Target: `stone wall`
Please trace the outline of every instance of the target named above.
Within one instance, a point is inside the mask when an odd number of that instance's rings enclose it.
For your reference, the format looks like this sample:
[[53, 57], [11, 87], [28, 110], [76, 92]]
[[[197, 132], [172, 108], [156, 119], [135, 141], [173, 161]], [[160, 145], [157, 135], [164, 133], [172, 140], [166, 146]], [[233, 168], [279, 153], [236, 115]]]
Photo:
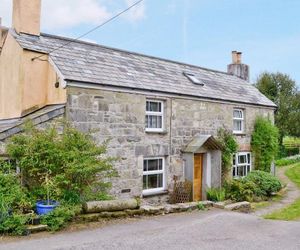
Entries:
[[[94, 130], [93, 136], [99, 144], [109, 139], [108, 155], [119, 158], [115, 165], [120, 177], [113, 180], [112, 194], [124, 198], [135, 196], [141, 196], [142, 190], [143, 157], [162, 156], [166, 158], [166, 176], [168, 188], [171, 188], [172, 180], [174, 175], [183, 177], [183, 163], [181, 151], [197, 134], [205, 134], [216, 135], [219, 128], [223, 127], [228, 129], [232, 129], [233, 119], [232, 121], [233, 108], [243, 108], [245, 115], [245, 134], [236, 136], [240, 146], [240, 150], [250, 150], [250, 143], [255, 117], [261, 115], [273, 118], [273, 110], [249, 105], [231, 104], [176, 98], [163, 97], [133, 93], [125, 93], [109, 91], [68, 87], [68, 102], [66, 110], [67, 119], [73, 122], [76, 127], [83, 131]], [[161, 133], [153, 133], [145, 132], [145, 104], [147, 98], [163, 100], [165, 109], [164, 122], [165, 131]]]

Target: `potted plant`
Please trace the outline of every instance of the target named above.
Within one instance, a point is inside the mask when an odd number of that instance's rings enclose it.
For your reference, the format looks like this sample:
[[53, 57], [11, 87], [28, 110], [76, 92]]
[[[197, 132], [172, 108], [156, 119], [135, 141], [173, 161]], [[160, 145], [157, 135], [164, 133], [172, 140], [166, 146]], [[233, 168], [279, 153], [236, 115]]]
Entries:
[[50, 199], [50, 195], [51, 189], [55, 188], [51, 179], [51, 174], [50, 170], [48, 170], [45, 175], [44, 178], [44, 184], [46, 191], [46, 200], [40, 200], [36, 202], [36, 208], [37, 214], [42, 215], [46, 214], [54, 210], [59, 204], [59, 202]]

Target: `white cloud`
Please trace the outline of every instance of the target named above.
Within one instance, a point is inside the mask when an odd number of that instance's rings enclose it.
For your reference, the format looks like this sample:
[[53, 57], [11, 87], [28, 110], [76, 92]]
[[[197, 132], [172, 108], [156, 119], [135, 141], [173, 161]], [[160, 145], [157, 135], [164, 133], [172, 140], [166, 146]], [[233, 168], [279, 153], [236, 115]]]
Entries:
[[[135, 6], [127, 12], [124, 16], [124, 17], [130, 21], [135, 22], [144, 19], [146, 15], [145, 14], [145, 4], [146, 3], [142, 2]], [[136, 2], [138, 2], [135, 0], [125, 0], [127, 7], [128, 7], [132, 5]]]
[[48, 30], [54, 29], [62, 29], [71, 28], [81, 24], [91, 24], [95, 25], [100, 23], [108, 19], [111, 15], [107, 8], [101, 4], [96, 0], [69, 0], [59, 1], [48, 0], [44, 0], [42, 7], [42, 27]]
[[[62, 1], [56, 0], [42, 0], [42, 30], [50, 31], [54, 30], [62, 30], [72, 28], [82, 24], [97, 25], [103, 22], [116, 13], [116, 9], [108, 9], [109, 4], [111, 3], [110, 0], [66, 0]], [[12, 0], [1, 0], [0, 17], [3, 17], [3, 25], [7, 26], [11, 26]], [[142, 3], [132, 9], [122, 17], [132, 22], [137, 21], [145, 17], [145, 5]], [[136, 0], [120, 0], [128, 6], [134, 3]]]

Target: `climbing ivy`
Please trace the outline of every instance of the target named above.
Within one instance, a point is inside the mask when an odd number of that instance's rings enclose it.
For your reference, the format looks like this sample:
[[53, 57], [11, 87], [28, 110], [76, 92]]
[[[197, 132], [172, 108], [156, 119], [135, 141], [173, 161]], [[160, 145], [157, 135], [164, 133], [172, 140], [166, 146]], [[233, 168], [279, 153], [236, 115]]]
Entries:
[[219, 142], [222, 146], [222, 182], [223, 184], [226, 179], [226, 178], [231, 170], [232, 166], [232, 158], [233, 154], [237, 152], [238, 146], [238, 145], [231, 131], [222, 128], [218, 130], [218, 140]]
[[252, 148], [255, 158], [255, 169], [267, 172], [270, 172], [271, 163], [277, 155], [279, 142], [279, 134], [278, 130], [268, 119], [261, 117], [257, 117], [254, 127], [254, 131], [252, 135], [251, 144]]

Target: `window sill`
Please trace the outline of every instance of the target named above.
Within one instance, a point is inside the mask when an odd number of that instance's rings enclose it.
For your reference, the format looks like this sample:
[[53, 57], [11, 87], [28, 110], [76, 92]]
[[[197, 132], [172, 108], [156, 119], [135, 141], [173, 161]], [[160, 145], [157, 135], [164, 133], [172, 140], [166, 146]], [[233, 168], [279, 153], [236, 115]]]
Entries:
[[142, 194], [143, 199], [145, 197], [151, 197], [156, 196], [165, 195], [169, 193], [169, 191], [165, 190], [161, 191], [159, 191], [155, 192], [155, 191], [150, 193]]
[[151, 130], [145, 130], [146, 133], [153, 134], [166, 134], [169, 132], [166, 130], [159, 131]]

